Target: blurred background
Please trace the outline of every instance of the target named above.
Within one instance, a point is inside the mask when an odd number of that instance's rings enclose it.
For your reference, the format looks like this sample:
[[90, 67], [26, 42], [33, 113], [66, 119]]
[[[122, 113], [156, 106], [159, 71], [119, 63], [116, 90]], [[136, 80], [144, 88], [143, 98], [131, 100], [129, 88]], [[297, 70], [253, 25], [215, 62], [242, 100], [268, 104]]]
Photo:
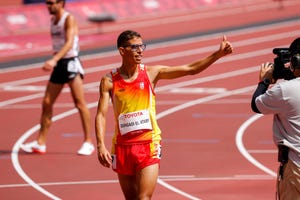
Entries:
[[[253, 91], [256, 86], [258, 75], [258, 65], [263, 62], [272, 61], [274, 56], [271, 50], [275, 47], [287, 47], [294, 38], [300, 36], [300, 0], [67, 0], [66, 9], [75, 16], [79, 25], [80, 43], [80, 57], [86, 72], [84, 87], [93, 118], [95, 116], [99, 87], [99, 78], [120, 64], [120, 57], [116, 49], [116, 37], [125, 29], [132, 29], [141, 33], [147, 46], [145, 53], [145, 63], [151, 65], [158, 64], [175, 65], [187, 63], [205, 56], [217, 48], [223, 35], [226, 34], [234, 49], [234, 53], [218, 62], [215, 67], [205, 71], [199, 76], [183, 78], [179, 80], [162, 81], [158, 87], [159, 99], [157, 103], [160, 123], [164, 133], [165, 156], [161, 168], [161, 177], [176, 187], [190, 194], [205, 200], [254, 200], [274, 199], [276, 185], [275, 178], [278, 164], [275, 149], [271, 137], [271, 118], [265, 118], [248, 128], [243, 141], [250, 154], [267, 168], [268, 173], [255, 166], [243, 157], [235, 144], [237, 129], [254, 114], [249, 107]], [[2, 121], [0, 139], [0, 198], [12, 200], [27, 199], [49, 199], [30, 185], [24, 178], [24, 174], [19, 172], [21, 168], [38, 184], [54, 195], [72, 200], [83, 199], [121, 199], [122, 195], [114, 173], [109, 169], [99, 168], [99, 164], [95, 155], [88, 158], [79, 157], [73, 152], [80, 145], [81, 129], [77, 116], [59, 117], [73, 110], [74, 104], [68, 89], [64, 90], [57, 102], [55, 110], [56, 121], [49, 138], [49, 153], [44, 156], [27, 155], [15, 150], [19, 142], [35, 137], [35, 129], [39, 120], [41, 102], [50, 73], [41, 70], [41, 66], [52, 53], [52, 45], [49, 31], [50, 17], [44, 0], [0, 0], [0, 117]], [[187, 199], [159, 184], [155, 195], [155, 199]], [[168, 111], [179, 106], [192, 105], [191, 102], [199, 102], [192, 106], [163, 116]], [[107, 137], [109, 144], [113, 133], [112, 115]], [[19, 158], [21, 165], [15, 165]]]
[[[239, 5], [239, 12], [246, 14], [243, 18], [237, 17], [235, 20], [235, 26], [249, 25], [250, 23], [274, 20], [278, 20], [293, 16], [298, 16], [299, 13], [290, 12], [292, 13], [283, 12], [283, 2], [287, 5], [295, 5], [296, 1], [288, 0], [284, 1], [276, 0], [181, 0], [67, 0], [66, 9], [75, 15], [79, 24], [81, 39], [80, 45], [82, 50], [101, 48], [115, 48], [114, 44], [118, 33], [126, 29], [134, 29], [139, 31], [149, 40], [158, 39], [165, 39], [166, 37], [186, 35], [192, 33], [197, 33], [209, 30], [215, 30], [221, 27], [228, 27], [233, 26], [233, 22], [225, 20], [214, 27], [213, 24], [207, 24], [207, 19], [222, 20], [222, 16], [234, 15], [239, 13], [224, 13], [224, 11]], [[49, 25], [50, 17], [45, 5], [45, 0], [0, 0], [0, 69], [16, 65], [15, 61], [34, 58], [45, 56], [51, 52], [49, 29]], [[247, 17], [247, 13], [253, 13], [254, 9], [261, 13], [254, 17], [251, 16]], [[174, 31], [173, 27], [167, 28], [176, 21], [179, 27]], [[269, 11], [274, 8], [276, 13], [264, 15], [264, 11]], [[197, 19], [195, 16], [202, 13], [203, 15]], [[159, 32], [164, 32], [164, 38], [162, 36]], [[143, 25], [144, 21], [148, 22]]]
[[[85, 50], [96, 49], [101, 52], [103, 48], [110, 49], [115, 48], [115, 43], [117, 35], [122, 31], [126, 29], [134, 29], [139, 31], [149, 40], [165, 39], [174, 36], [186, 35], [192, 33], [197, 33], [201, 31], [216, 29], [220, 27], [209, 27], [213, 24], [205, 24], [206, 18], [215, 18], [215, 20], [220, 20], [220, 16], [215, 16], [211, 13], [205, 18], [194, 18], [199, 13], [218, 12], [231, 6], [242, 4], [246, 9], [259, 0], [249, 0], [245, 1], [231, 0], [186, 0], [182, 1], [174, 0], [67, 0], [66, 9], [75, 15], [79, 24], [81, 39], [80, 45], [83, 54], [89, 54]], [[21, 60], [21, 64], [40, 61], [51, 52], [51, 42], [49, 32], [49, 27], [50, 17], [45, 5], [44, 0], [0, 0], [0, 69], [18, 65], [18, 61]], [[173, 30], [175, 20], [182, 29]], [[244, 19], [235, 19], [238, 24], [245, 24]], [[229, 21], [224, 21], [224, 27], [228, 25]], [[193, 24], [191, 26], [191, 16]], [[169, 25], [173, 25], [172, 29]], [[164, 37], [159, 32], [163, 33]], [[262, 3], [267, 2], [263, 0]]]

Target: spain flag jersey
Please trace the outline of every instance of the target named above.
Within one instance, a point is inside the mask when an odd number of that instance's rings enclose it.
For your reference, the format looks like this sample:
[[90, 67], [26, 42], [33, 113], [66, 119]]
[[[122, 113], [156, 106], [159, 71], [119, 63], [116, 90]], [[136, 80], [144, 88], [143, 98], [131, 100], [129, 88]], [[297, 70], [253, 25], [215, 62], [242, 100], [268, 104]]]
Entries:
[[121, 76], [117, 69], [112, 70], [111, 74], [113, 83], [113, 88], [111, 96], [114, 108], [115, 122], [116, 120], [115, 129], [115, 133], [113, 139], [113, 144], [132, 144], [155, 141], [159, 142], [161, 139], [161, 132], [157, 124], [156, 118], [155, 99], [155, 93], [146, 72], [146, 66], [141, 63], [138, 67], [138, 75], [136, 79], [130, 82], [125, 81]]

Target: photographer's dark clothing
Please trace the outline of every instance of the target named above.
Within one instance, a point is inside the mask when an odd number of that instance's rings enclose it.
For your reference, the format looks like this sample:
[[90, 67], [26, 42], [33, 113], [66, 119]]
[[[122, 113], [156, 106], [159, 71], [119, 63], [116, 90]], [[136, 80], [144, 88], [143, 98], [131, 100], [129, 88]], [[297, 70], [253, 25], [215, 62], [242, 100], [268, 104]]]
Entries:
[[261, 113], [258, 109], [255, 103], [255, 99], [260, 95], [264, 94], [267, 90], [269, 86], [270, 85], [266, 84], [262, 81], [260, 82], [259, 82], [257, 87], [252, 97], [251, 106], [252, 110], [257, 113]]

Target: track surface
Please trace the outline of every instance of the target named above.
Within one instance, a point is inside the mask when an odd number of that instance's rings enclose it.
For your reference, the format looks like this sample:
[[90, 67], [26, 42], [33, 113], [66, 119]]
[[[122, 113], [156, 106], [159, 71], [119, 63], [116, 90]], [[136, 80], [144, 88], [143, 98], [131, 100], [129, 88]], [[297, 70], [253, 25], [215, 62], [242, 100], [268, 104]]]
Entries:
[[[182, 78], [175, 81], [162, 81], [157, 87], [157, 115], [163, 134], [163, 156], [158, 184], [153, 199], [210, 199], [249, 200], [254, 198], [258, 200], [275, 199], [275, 180], [277, 168], [276, 151], [272, 141], [271, 125], [272, 117], [256, 115], [250, 110], [250, 100], [257, 83], [258, 67], [262, 62], [273, 60], [272, 49], [276, 47], [287, 47], [293, 39], [300, 35], [299, 19], [295, 19], [274, 23], [279, 20], [299, 16], [299, 1], [285, 1], [285, 9], [278, 9], [278, 5], [271, 1], [261, 0], [228, 6], [222, 5], [193, 12], [170, 15], [168, 24], [163, 24], [163, 20], [158, 20], [159, 16], [150, 19], [141, 19], [144, 26], [136, 27], [128, 21], [123, 25], [141, 32], [145, 40], [150, 41], [187, 34], [204, 33], [198, 36], [163, 42], [150, 43], [145, 52], [144, 62], [149, 65], [155, 64], [178, 65], [190, 62], [208, 55], [217, 48], [224, 33], [234, 46], [234, 53], [220, 60], [200, 75]], [[55, 105], [54, 122], [50, 130], [47, 145], [47, 154], [42, 156], [26, 154], [19, 151], [19, 145], [36, 137], [40, 112], [40, 103], [49, 75], [40, 69], [40, 64], [0, 70], [1, 113], [0, 168], [0, 196], [4, 199], [113, 199], [123, 199], [114, 171], [101, 167], [97, 160], [96, 153], [88, 157], [77, 156], [76, 152], [82, 141], [81, 127], [78, 115], [72, 103], [67, 86]], [[95, 115], [99, 82], [100, 78], [111, 69], [120, 65], [120, 58], [116, 51], [85, 55], [81, 57], [86, 71], [85, 84], [86, 96], [93, 118]], [[113, 131], [113, 117], [111, 111], [107, 133], [107, 144], [110, 144]], [[122, 29], [120, 25], [120, 30], [117, 29], [109, 35], [114, 38]], [[236, 28], [248, 24], [253, 24], [248, 28]], [[104, 36], [93, 35], [95, 41]], [[257, 25], [274, 20], [272, 24]], [[213, 31], [224, 29], [221, 33]]]

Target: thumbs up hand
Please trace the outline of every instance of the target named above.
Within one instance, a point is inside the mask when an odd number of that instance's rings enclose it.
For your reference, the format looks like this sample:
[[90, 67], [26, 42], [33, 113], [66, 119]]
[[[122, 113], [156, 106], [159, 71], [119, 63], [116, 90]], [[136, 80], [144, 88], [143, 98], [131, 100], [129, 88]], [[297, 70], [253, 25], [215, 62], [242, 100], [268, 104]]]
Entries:
[[228, 41], [226, 36], [224, 35], [221, 43], [220, 46], [219, 53], [220, 51], [221, 56], [224, 56], [232, 53], [233, 52], [233, 48], [230, 42]]

